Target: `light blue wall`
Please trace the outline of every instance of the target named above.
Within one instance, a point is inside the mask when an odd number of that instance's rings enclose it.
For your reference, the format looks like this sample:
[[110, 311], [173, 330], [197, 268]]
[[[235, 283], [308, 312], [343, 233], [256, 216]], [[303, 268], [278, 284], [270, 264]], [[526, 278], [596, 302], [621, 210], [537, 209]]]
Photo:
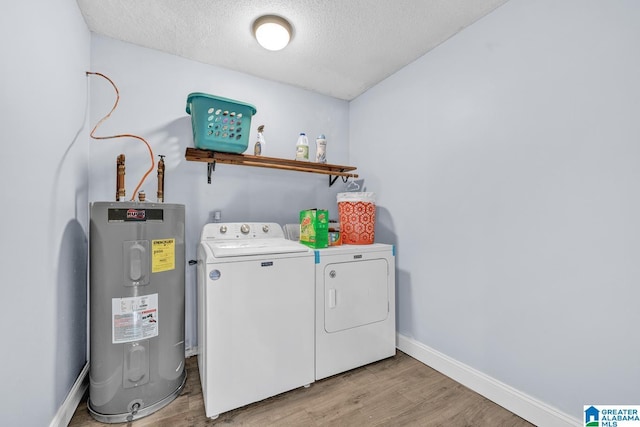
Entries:
[[640, 341], [634, 338], [636, 326], [640, 324], [640, 262], [640, 166], [640, 3], [631, 0], [607, 2], [592, 0], [512, 0], [350, 103], [350, 158], [379, 197], [378, 236], [397, 244], [398, 332], [580, 419], [583, 403], [637, 404], [640, 380]]
[[[252, 119], [250, 138], [250, 154], [256, 139], [258, 125], [264, 124], [268, 156], [294, 159], [298, 133], [304, 131], [310, 136], [311, 150], [315, 154], [314, 137], [323, 132], [328, 140], [328, 162], [348, 165], [348, 102], [243, 74], [199, 63], [101, 36], [92, 35], [92, 70], [109, 76], [120, 89], [120, 102], [115, 112], [95, 133], [100, 136], [127, 133], [139, 135], [148, 140], [156, 154], [166, 154], [165, 202], [185, 204], [186, 224], [187, 259], [195, 259], [201, 231], [204, 224], [211, 221], [213, 211], [221, 209], [223, 221], [268, 221], [282, 224], [297, 223], [300, 210], [315, 207], [328, 209], [333, 217], [337, 217], [336, 193], [345, 187], [339, 179], [330, 189], [327, 175], [322, 175], [239, 166], [217, 165], [212, 177], [212, 184], [207, 184], [206, 163], [185, 161], [185, 149], [193, 146], [191, 118], [185, 111], [187, 95], [192, 92], [202, 92], [250, 103], [258, 109]], [[90, 142], [90, 201], [115, 200], [116, 159], [119, 153], [125, 153], [127, 198], [131, 196], [139, 180], [149, 166], [149, 154], [143, 143], [133, 138]], [[91, 127], [111, 109], [115, 98], [113, 87], [101, 77], [91, 77]], [[196, 341], [195, 265], [186, 271], [186, 348], [195, 349]], [[143, 186], [148, 199], [156, 201], [157, 181], [155, 169]]]
[[[128, 194], [147, 167], [147, 153], [138, 141], [89, 141], [85, 119], [92, 125], [111, 108], [114, 96], [108, 83], [83, 75], [88, 68], [110, 75], [122, 91], [120, 106], [97, 134], [136, 133], [149, 139], [157, 154], [167, 154], [166, 200], [187, 205], [187, 258], [194, 258], [200, 231], [213, 210], [221, 209], [224, 221], [296, 222], [298, 210], [312, 206], [335, 208], [335, 194], [344, 187], [339, 183], [329, 190], [325, 176], [233, 166], [218, 165], [211, 185], [206, 184], [206, 164], [184, 161], [184, 149], [191, 145], [190, 122], [183, 108], [189, 91], [203, 91], [249, 102], [259, 107], [252, 125], [251, 142], [258, 124], [265, 124], [269, 155], [292, 158], [297, 132], [327, 133], [329, 162], [356, 165], [369, 190], [378, 193], [378, 240], [397, 244], [398, 331], [577, 418], [584, 403], [637, 403], [640, 348], [632, 333], [640, 318], [634, 302], [639, 299], [640, 207], [635, 186], [639, 179], [640, 102], [639, 5], [631, 0], [610, 2], [567, 0], [563, 2], [513, 0], [350, 103], [89, 34], [74, 1], [52, 3], [41, 0], [7, 5], [0, 16], [1, 109], [4, 140], [0, 168], [5, 197], [0, 232], [5, 307], [0, 313], [4, 344], [0, 350], [5, 388], [0, 407], [2, 425], [48, 425], [86, 361], [86, 239], [88, 201], [113, 199], [116, 155], [126, 153]], [[195, 345], [194, 272], [187, 270], [187, 347]], [[153, 178], [144, 187], [151, 199], [156, 191]], [[92, 114], [85, 118], [88, 92]]]
[[90, 35], [74, 0], [53, 1], [39, 0], [27, 2], [6, 2], [0, 14], [0, 117], [3, 153], [0, 157], [0, 179], [3, 191], [0, 231], [0, 264], [3, 307], [0, 311], [2, 397], [0, 401], [0, 425], [45, 427], [51, 422], [86, 362], [86, 323], [87, 185], [87, 137], [83, 130], [86, 112], [87, 88], [85, 73], [89, 63]]

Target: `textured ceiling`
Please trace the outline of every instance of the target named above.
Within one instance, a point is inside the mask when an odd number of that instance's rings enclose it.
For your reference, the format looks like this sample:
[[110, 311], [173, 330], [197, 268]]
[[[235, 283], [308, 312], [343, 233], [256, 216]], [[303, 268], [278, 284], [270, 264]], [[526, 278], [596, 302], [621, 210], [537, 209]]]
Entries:
[[[206, 63], [303, 88], [349, 101], [509, 0], [234, 0], [77, 0], [90, 31], [109, 37]], [[271, 52], [260, 47], [252, 36], [251, 27], [254, 19], [266, 14], [276, 14], [288, 19], [294, 28], [293, 40], [284, 50]]]

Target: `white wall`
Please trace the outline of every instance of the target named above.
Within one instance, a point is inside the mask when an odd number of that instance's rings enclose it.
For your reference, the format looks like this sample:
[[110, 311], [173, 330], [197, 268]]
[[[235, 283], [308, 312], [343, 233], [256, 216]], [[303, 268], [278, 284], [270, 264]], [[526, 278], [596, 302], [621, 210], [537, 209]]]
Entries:
[[[348, 102], [239, 73], [199, 63], [101, 36], [92, 35], [92, 71], [100, 72], [111, 78], [120, 90], [120, 102], [114, 114], [95, 133], [100, 136], [127, 133], [136, 134], [148, 140], [156, 154], [166, 154], [165, 202], [184, 204], [186, 209], [186, 259], [195, 259], [201, 231], [204, 224], [211, 221], [213, 211], [221, 209], [223, 222], [248, 221], [270, 221], [282, 224], [298, 222], [299, 210], [316, 207], [329, 209], [332, 215], [337, 216], [336, 193], [345, 187], [339, 179], [330, 189], [327, 175], [312, 174], [239, 166], [217, 165], [212, 177], [212, 184], [207, 184], [206, 163], [185, 161], [185, 148], [193, 146], [191, 118], [185, 111], [187, 95], [192, 92], [202, 92], [250, 103], [258, 109], [252, 120], [249, 148], [252, 154], [258, 125], [264, 124], [268, 156], [294, 158], [298, 133], [303, 131], [310, 135], [312, 153], [316, 136], [323, 132], [328, 138], [328, 159], [330, 163], [348, 164]], [[116, 158], [122, 152], [126, 157], [126, 187], [128, 199], [149, 165], [149, 155], [143, 143], [134, 139], [90, 141], [90, 201], [115, 200]], [[101, 77], [91, 77], [91, 127], [112, 108], [115, 98], [113, 87]], [[186, 345], [188, 350], [196, 345], [195, 266], [186, 268]], [[148, 199], [156, 201], [157, 181], [155, 169], [143, 186]]]
[[640, 3], [630, 0], [607, 2], [592, 0], [513, 0], [350, 103], [350, 158], [377, 194], [380, 217], [376, 237], [397, 243], [398, 332], [581, 420], [583, 403], [633, 404], [638, 402], [640, 341], [634, 338], [640, 315], [636, 302], [640, 299], [640, 195], [640, 155]]
[[86, 115], [87, 87], [85, 73], [89, 63], [90, 35], [74, 0], [52, 2], [39, 0], [28, 2], [9, 2], [3, 5], [0, 17], [0, 94], [0, 118], [2, 137], [2, 154], [0, 158], [0, 178], [3, 190], [3, 206], [0, 224], [0, 262], [3, 307], [0, 311], [0, 328], [2, 335], [0, 376], [3, 389], [0, 405], [0, 424], [10, 426], [45, 426], [51, 422], [86, 362], [86, 344], [87, 164], [86, 134], [83, 130]]

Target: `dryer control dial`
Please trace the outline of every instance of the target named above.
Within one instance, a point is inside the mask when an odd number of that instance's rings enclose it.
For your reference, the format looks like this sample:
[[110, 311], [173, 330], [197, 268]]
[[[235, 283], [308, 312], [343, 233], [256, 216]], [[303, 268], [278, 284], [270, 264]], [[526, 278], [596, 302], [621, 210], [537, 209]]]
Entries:
[[227, 226], [225, 225], [220, 226], [220, 230], [219, 228], [221, 234], [225, 234], [227, 231]]
[[246, 235], [247, 234], [250, 232], [250, 226], [247, 224], [242, 224], [240, 229], [241, 233]]
[[262, 229], [264, 233], [268, 233], [270, 229], [269, 230], [269, 225], [265, 225], [267, 224], [263, 225]]

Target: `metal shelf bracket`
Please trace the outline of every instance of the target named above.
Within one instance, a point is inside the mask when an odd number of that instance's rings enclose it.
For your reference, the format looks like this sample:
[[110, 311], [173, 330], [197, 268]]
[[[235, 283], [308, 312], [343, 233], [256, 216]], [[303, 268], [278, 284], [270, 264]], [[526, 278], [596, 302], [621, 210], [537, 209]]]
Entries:
[[212, 174], [215, 170], [215, 161], [211, 162], [208, 162], [207, 165], [207, 180], [208, 184], [211, 184], [211, 180]]

